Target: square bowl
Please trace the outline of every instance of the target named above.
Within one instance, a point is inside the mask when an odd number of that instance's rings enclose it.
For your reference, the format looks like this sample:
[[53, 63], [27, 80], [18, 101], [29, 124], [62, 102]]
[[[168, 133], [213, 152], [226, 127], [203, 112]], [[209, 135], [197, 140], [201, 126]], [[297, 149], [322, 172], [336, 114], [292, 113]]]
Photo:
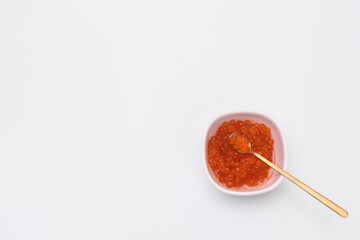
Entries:
[[284, 133], [279, 124], [274, 118], [265, 113], [253, 110], [243, 110], [239, 111], [230, 112], [219, 115], [211, 120], [205, 131], [202, 142], [202, 156], [203, 164], [207, 178], [213, 186], [219, 190], [230, 195], [243, 196], [249, 196], [262, 194], [271, 191], [277, 187], [283, 179], [282, 175], [272, 169], [270, 169], [268, 180], [258, 186], [250, 187], [245, 186], [238, 189], [231, 189], [225, 186], [218, 181], [208, 163], [207, 158], [207, 145], [209, 140], [216, 132], [218, 128], [223, 122], [233, 120], [243, 120], [241, 121], [249, 120], [255, 123], [262, 123], [270, 128], [272, 137], [274, 141], [274, 163], [285, 171], [287, 164], [287, 151]]

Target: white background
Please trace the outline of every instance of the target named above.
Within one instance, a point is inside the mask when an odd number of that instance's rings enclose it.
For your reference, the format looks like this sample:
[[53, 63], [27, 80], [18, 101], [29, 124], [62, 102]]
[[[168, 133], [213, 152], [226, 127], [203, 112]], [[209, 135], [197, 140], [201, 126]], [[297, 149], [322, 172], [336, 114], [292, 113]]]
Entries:
[[[276, 239], [360, 239], [360, 168], [359, 149], [360, 119], [359, 109], [360, 53], [360, 2], [347, 0], [325, 1], [259, 1], [221, 0], [153, 1], [16, 1], [0, 0], [0, 239]], [[228, 109], [257, 109], [270, 113], [282, 124], [287, 138], [289, 156], [288, 171], [349, 211], [349, 218], [343, 219], [286, 180], [276, 190], [265, 195], [246, 198], [227, 196], [215, 189], [206, 179], [201, 161], [201, 139], [205, 126], [211, 117]]]

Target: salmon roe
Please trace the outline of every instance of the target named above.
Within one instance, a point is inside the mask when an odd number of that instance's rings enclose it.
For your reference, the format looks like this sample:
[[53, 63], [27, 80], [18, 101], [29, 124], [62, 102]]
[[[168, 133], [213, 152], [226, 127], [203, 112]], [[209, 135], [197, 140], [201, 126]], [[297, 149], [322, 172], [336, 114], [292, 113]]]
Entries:
[[239, 151], [241, 153], [246, 153], [250, 151], [251, 149], [249, 145], [249, 140], [244, 136], [237, 132], [233, 132], [229, 137], [228, 143], [235, 149]]
[[243, 121], [239, 120], [232, 120], [223, 123], [217, 130], [216, 134], [209, 139], [207, 146], [207, 161], [213, 174], [224, 187], [231, 188], [239, 188], [244, 186], [253, 187], [264, 183], [269, 176], [270, 167], [253, 155], [248, 153], [244, 154], [240, 153], [231, 147], [229, 143], [229, 136], [234, 132], [238, 132], [248, 140], [251, 144], [252, 149], [273, 163], [273, 151], [274, 141], [271, 136], [271, 130], [266, 125], [252, 122], [248, 120]]

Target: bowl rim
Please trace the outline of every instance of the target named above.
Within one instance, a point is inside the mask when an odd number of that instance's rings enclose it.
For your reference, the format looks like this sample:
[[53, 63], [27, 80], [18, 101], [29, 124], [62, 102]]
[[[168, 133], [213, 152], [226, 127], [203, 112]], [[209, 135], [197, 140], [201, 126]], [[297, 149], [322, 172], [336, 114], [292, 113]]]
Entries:
[[251, 109], [242, 109], [240, 110], [236, 110], [228, 111], [218, 114], [211, 118], [206, 127], [203, 134], [202, 143], [202, 160], [205, 173], [208, 179], [213, 186], [217, 189], [227, 194], [238, 196], [252, 196], [266, 193], [273, 190], [279, 186], [282, 181], [284, 177], [281, 174], [279, 177], [274, 183], [267, 187], [259, 190], [253, 191], [244, 192], [238, 191], [233, 191], [225, 188], [220, 185], [214, 180], [210, 174], [208, 167], [206, 155], [207, 134], [209, 130], [211, 125], [220, 118], [232, 114], [254, 114], [259, 115], [268, 119], [273, 122], [275, 126], [279, 129], [279, 134], [283, 144], [283, 153], [284, 155], [283, 160], [283, 164], [282, 169], [286, 171], [287, 165], [287, 150], [286, 139], [282, 127], [278, 121], [271, 115], [262, 111]]

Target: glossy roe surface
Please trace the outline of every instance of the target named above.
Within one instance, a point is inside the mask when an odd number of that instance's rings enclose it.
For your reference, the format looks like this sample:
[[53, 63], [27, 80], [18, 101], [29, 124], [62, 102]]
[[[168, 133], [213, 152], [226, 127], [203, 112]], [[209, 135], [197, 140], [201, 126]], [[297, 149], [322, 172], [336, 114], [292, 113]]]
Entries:
[[269, 176], [269, 172], [270, 168], [264, 163], [256, 157], [251, 154], [243, 154], [233, 149], [229, 143], [229, 137], [233, 132], [237, 132], [246, 138], [251, 144], [253, 150], [273, 162], [273, 151], [274, 141], [271, 136], [271, 131], [265, 124], [253, 123], [248, 120], [244, 121], [238, 120], [232, 120], [223, 123], [217, 130], [216, 134], [209, 139], [207, 147], [207, 160], [212, 172], [222, 185], [233, 189], [240, 188], [244, 186], [253, 187], [263, 183]]

